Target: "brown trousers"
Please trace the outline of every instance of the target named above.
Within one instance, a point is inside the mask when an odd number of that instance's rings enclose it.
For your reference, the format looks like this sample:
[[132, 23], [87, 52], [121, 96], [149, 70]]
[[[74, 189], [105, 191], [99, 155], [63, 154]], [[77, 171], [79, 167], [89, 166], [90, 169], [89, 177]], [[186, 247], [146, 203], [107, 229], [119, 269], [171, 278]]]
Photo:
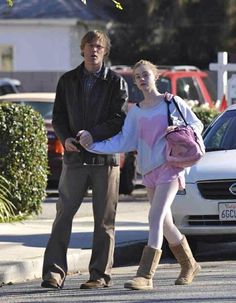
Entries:
[[88, 165], [78, 166], [71, 166], [64, 164], [59, 184], [59, 198], [57, 204], [57, 213], [52, 227], [52, 231], [44, 254], [43, 275], [44, 281], [49, 276], [59, 276], [62, 278], [58, 282], [59, 285], [63, 284], [67, 271], [67, 263], [66, 256], [71, 234], [73, 218], [82, 203], [84, 196], [89, 186], [92, 188], [92, 196], [94, 223], [94, 228], [92, 248], [92, 254], [89, 266], [90, 279], [95, 279], [104, 278], [107, 283], [111, 278], [111, 270], [113, 265], [114, 249], [115, 244], [114, 233], [115, 218], [118, 199], [119, 185], [119, 166], [112, 166]]

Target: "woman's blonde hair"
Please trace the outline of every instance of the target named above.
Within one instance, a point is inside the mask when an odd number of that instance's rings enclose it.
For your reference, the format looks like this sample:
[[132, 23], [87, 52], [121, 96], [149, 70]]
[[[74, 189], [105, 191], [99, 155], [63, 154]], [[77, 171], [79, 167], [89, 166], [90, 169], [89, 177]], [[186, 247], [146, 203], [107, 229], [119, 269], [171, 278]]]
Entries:
[[139, 60], [133, 67], [133, 79], [134, 77], [134, 73], [136, 69], [142, 65], [145, 65], [149, 67], [153, 72], [156, 78], [158, 78], [159, 74], [159, 72], [157, 66], [151, 62], [147, 60]]

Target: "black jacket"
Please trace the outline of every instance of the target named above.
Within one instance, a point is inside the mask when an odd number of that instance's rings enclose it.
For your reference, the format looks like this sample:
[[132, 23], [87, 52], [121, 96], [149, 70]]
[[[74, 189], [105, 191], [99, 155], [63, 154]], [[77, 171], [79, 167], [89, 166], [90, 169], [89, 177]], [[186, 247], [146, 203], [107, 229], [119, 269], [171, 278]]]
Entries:
[[[96, 81], [92, 89], [92, 105], [90, 109], [85, 103], [85, 99], [83, 93], [83, 86], [82, 82], [83, 76], [84, 63], [83, 63], [75, 69], [65, 73], [59, 80], [57, 88], [53, 112], [53, 118], [52, 123], [57, 136], [63, 144], [68, 137], [75, 137], [79, 130], [86, 130], [90, 132], [94, 141], [101, 141], [111, 137], [118, 133], [121, 129], [126, 115], [127, 108], [128, 90], [127, 85], [123, 78], [116, 74], [108, 68], [103, 66], [100, 76]], [[65, 151], [64, 158], [65, 163], [81, 164], [95, 157], [102, 158], [94, 154], [88, 152], [82, 148], [80, 153], [74, 152], [69, 152]], [[105, 156], [107, 164], [114, 165], [118, 165], [118, 159], [115, 155]]]

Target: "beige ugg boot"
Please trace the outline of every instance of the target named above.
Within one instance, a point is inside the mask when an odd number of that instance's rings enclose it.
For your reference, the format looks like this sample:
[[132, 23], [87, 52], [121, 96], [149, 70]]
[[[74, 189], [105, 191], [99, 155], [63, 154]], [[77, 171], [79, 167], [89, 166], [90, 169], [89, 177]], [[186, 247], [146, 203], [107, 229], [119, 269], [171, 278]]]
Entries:
[[142, 255], [137, 273], [135, 277], [131, 280], [127, 281], [124, 285], [125, 288], [127, 288], [135, 290], [148, 290], [153, 288], [153, 280], [152, 280], [160, 260], [162, 251], [158, 249], [153, 248], [149, 246], [145, 246]]
[[200, 271], [201, 267], [196, 261], [193, 256], [190, 248], [187, 241], [186, 237], [184, 236], [180, 243], [177, 245], [169, 245], [170, 248], [177, 261], [178, 261], [181, 266], [181, 271], [179, 275], [179, 276], [175, 282], [176, 285], [184, 285], [191, 284], [194, 278], [197, 274]]

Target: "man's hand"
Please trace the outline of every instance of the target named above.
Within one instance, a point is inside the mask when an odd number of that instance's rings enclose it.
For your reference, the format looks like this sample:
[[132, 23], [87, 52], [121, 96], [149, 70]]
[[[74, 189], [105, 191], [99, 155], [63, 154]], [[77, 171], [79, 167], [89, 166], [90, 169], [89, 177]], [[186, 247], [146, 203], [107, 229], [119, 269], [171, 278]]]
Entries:
[[84, 130], [80, 130], [82, 131], [79, 131], [76, 137], [77, 138], [79, 138], [79, 141], [81, 145], [85, 148], [91, 147], [89, 146], [93, 143], [93, 139], [91, 135], [88, 131]]
[[76, 146], [76, 145], [74, 144], [79, 143], [75, 138], [70, 138], [72, 137], [68, 138], [65, 141], [65, 147], [66, 151], [71, 152], [80, 152], [80, 151]]

